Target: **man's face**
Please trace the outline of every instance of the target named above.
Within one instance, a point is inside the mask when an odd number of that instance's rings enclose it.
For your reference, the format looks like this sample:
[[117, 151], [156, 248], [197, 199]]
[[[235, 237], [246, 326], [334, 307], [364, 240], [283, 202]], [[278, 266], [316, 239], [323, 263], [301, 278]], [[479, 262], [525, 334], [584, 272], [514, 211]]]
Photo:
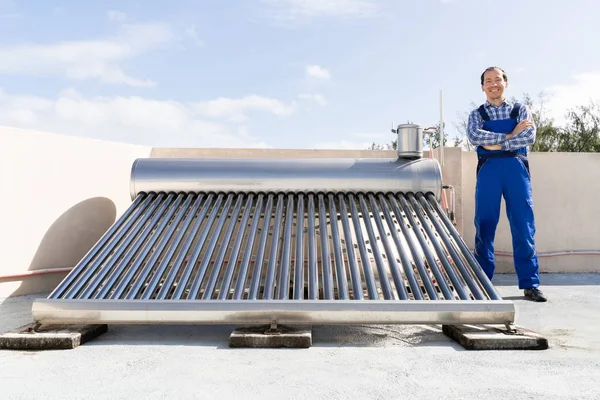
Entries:
[[489, 100], [494, 100], [502, 98], [504, 94], [504, 91], [508, 84], [504, 79], [501, 71], [494, 69], [495, 70], [487, 71], [484, 75], [484, 80], [482, 88], [486, 95]]

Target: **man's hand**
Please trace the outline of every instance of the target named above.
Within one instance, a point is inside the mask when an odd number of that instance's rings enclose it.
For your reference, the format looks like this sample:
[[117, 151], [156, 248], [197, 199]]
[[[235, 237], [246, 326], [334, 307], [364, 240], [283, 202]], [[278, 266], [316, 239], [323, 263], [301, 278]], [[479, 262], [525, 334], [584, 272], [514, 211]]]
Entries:
[[520, 121], [511, 133], [506, 135], [507, 140], [517, 135], [523, 131], [529, 128], [534, 126], [533, 122], [528, 120], [522, 120], [524, 121]]
[[502, 150], [502, 146], [500, 144], [497, 144], [493, 145], [483, 146], [485, 149], [490, 150]]

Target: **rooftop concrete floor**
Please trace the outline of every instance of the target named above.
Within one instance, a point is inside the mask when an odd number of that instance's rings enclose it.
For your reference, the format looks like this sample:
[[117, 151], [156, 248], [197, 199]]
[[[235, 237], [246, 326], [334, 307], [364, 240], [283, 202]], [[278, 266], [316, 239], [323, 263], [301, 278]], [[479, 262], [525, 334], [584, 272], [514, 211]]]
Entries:
[[[443, 335], [440, 326], [318, 326], [313, 329], [313, 346], [309, 349], [228, 349], [228, 339], [232, 326], [109, 326], [108, 333], [73, 350], [34, 352], [0, 351], [0, 399], [88, 399], [92, 398], [255, 399], [273, 398], [298, 399], [360, 399], [439, 398], [574, 399], [599, 399], [600, 392], [600, 274], [578, 275], [543, 275], [543, 288], [550, 301], [546, 303], [532, 303], [523, 300], [513, 275], [496, 276], [494, 283], [505, 298], [514, 300], [517, 306], [517, 324], [544, 334], [550, 341], [551, 349], [543, 351], [467, 351]], [[0, 300], [0, 333], [30, 323], [30, 306], [36, 295]]]

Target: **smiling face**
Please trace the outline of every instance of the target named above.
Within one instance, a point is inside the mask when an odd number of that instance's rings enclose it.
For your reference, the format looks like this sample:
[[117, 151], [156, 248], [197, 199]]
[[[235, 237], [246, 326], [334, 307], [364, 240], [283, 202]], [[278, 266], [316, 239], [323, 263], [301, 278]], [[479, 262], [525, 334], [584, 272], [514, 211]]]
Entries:
[[497, 69], [492, 69], [485, 72], [483, 76], [482, 90], [486, 95], [489, 102], [493, 104], [498, 104], [502, 102], [504, 98], [504, 92], [508, 84], [507, 80], [505, 78], [505, 74], [501, 70]]

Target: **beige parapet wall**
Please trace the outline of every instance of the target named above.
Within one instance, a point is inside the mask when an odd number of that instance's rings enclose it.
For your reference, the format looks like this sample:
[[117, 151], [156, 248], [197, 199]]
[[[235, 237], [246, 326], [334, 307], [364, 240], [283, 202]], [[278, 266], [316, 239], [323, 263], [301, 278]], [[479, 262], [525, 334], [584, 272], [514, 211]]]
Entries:
[[[1, 171], [0, 199], [2, 212], [0, 236], [0, 276], [34, 273], [41, 270], [73, 267], [126, 208], [130, 205], [129, 178], [132, 163], [137, 157], [149, 157], [152, 148], [10, 128], [0, 127]], [[55, 287], [67, 273], [63, 272], [0, 280], [0, 297], [49, 291]]]
[[[600, 272], [600, 153], [533, 153], [529, 156], [532, 181], [532, 192], [536, 221], [536, 245], [540, 258], [540, 269], [544, 272]], [[476, 154], [469, 152], [462, 152], [463, 191], [461, 195], [463, 212], [464, 236], [471, 248], [475, 232], [473, 223], [474, 213], [475, 173], [477, 162]], [[497, 252], [512, 252], [510, 230], [503, 201], [495, 244]], [[497, 263], [499, 271], [504, 272], [514, 271], [511, 257], [500, 256]]]
[[[2, 150], [1, 191], [0, 199], [3, 213], [0, 237], [1, 249], [0, 276], [20, 275], [16, 278], [0, 278], [0, 297], [51, 291], [64, 277], [66, 269], [72, 268], [131, 203], [129, 185], [131, 165], [136, 158], [145, 157], [299, 158], [360, 157], [395, 158], [396, 151], [265, 149], [183, 149], [153, 148], [9, 128], [0, 127], [0, 146]], [[561, 251], [600, 250], [600, 220], [597, 216], [600, 202], [600, 154], [572, 154], [531, 154], [531, 168], [534, 180], [534, 197], [538, 227], [538, 249], [543, 254]], [[473, 215], [476, 155], [457, 148], [446, 148], [444, 152], [444, 182], [456, 188], [456, 214], [458, 227], [469, 246], [474, 242]], [[600, 272], [600, 256], [596, 255], [541, 256], [541, 267], [543, 272]], [[497, 251], [511, 253], [510, 235], [504, 212], [497, 233]], [[510, 257], [498, 257], [500, 272], [512, 272], [512, 265]], [[58, 273], [34, 275], [38, 271], [58, 269]]]

